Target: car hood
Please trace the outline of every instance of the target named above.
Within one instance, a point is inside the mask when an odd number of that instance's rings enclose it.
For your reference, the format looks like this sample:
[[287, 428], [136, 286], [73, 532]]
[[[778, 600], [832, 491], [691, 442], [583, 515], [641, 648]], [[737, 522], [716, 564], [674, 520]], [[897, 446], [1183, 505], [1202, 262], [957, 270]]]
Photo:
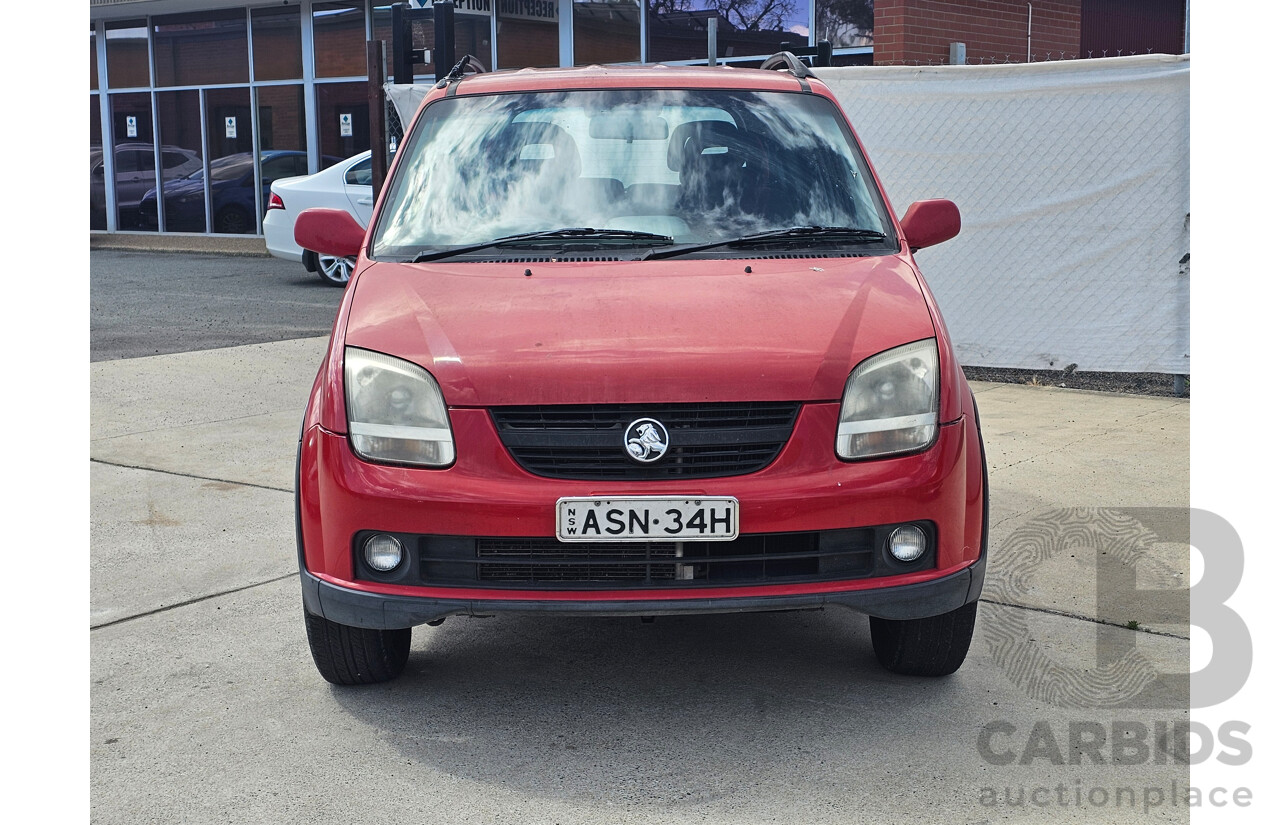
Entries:
[[432, 372], [451, 407], [544, 404], [839, 400], [850, 371], [860, 360], [896, 345], [934, 336], [933, 324], [912, 266], [897, 256], [857, 258], [571, 263], [373, 263], [354, 281], [344, 343], [408, 359]]

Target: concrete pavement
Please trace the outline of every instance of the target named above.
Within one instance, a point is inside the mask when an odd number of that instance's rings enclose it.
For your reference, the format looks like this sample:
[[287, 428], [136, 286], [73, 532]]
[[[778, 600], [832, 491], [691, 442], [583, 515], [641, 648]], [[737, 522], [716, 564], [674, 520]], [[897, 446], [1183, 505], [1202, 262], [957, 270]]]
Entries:
[[[910, 821], [1073, 822], [1187, 821], [1171, 790], [1188, 783], [1188, 767], [1158, 756], [1119, 765], [1111, 741], [1091, 750], [1085, 733], [1175, 725], [1188, 715], [1175, 701], [1186, 680], [1149, 680], [1136, 708], [1125, 667], [1136, 659], [1150, 672], [1187, 673], [1188, 629], [1169, 615], [1130, 615], [1123, 600], [1098, 604], [1092, 536], [1151, 528], [1168, 515], [1122, 508], [1186, 508], [1189, 497], [1189, 402], [993, 383], [975, 385], [986, 438], [992, 485], [991, 573], [970, 658], [956, 676], [930, 682], [894, 676], [876, 666], [864, 618], [843, 612], [664, 618], [647, 626], [634, 619], [515, 618], [457, 619], [416, 631], [407, 673], [394, 684], [343, 690], [324, 683], [312, 666], [303, 629], [293, 541], [292, 470], [300, 416], [326, 341], [301, 340], [91, 364], [91, 800], [93, 821], [102, 823], [195, 822], [701, 823]], [[1144, 541], [1138, 583], [1147, 587], [1185, 588], [1189, 555], [1174, 526]], [[1044, 527], [1074, 517], [1086, 527], [1072, 539], [1046, 534]], [[1026, 674], [1048, 659], [1057, 670]]]

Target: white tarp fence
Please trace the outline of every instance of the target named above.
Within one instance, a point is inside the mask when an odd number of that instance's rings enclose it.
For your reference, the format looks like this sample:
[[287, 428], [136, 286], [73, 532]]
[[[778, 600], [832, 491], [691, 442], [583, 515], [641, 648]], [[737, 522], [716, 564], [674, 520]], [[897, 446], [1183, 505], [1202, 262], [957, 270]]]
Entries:
[[964, 229], [956, 239], [918, 253], [919, 263], [939, 303], [963, 365], [1060, 370], [1072, 362], [1081, 370], [1189, 374], [1189, 211], [1189, 56], [1141, 56], [1019, 65], [915, 67], [848, 67], [815, 70], [837, 95], [864, 144], [899, 216], [915, 200], [945, 196], [958, 204]]
[[[918, 253], [919, 262], [940, 305], [963, 365], [1058, 370], [1074, 362], [1081, 371], [1189, 373], [1189, 138], [1189, 58], [1157, 55], [1016, 65], [915, 67], [840, 67], [815, 70], [838, 97], [864, 144], [899, 215], [915, 200], [945, 196], [958, 204], [964, 228], [958, 238]], [[429, 87], [386, 84], [388, 95], [407, 126]]]
[[397, 116], [406, 133], [423, 99], [432, 88], [432, 84], [397, 84], [386, 82], [383, 87], [388, 100], [395, 108]]

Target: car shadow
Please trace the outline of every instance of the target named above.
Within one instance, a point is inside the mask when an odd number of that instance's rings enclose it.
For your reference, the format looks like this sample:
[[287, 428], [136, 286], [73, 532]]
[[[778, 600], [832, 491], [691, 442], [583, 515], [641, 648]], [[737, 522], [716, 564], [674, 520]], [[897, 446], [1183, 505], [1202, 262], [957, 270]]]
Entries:
[[396, 682], [368, 688], [333, 688], [333, 697], [354, 718], [375, 728], [411, 762], [424, 763], [459, 778], [502, 786], [521, 795], [672, 804], [716, 798], [784, 776], [830, 773], [830, 765], [863, 761], [878, 772], [884, 756], [877, 745], [972, 737], [972, 723], [963, 709], [965, 671], [941, 680], [910, 679], [885, 672], [875, 661], [865, 618], [845, 610], [801, 613], [660, 617], [648, 625], [635, 618], [503, 617], [481, 620], [450, 619], [442, 627], [417, 629], [406, 673]]

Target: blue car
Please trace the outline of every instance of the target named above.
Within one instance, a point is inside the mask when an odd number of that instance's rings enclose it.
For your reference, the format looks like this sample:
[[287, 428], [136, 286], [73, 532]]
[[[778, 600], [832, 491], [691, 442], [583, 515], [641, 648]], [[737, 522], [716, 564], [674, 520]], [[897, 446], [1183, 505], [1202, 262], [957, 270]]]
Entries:
[[[249, 234], [256, 232], [253, 153], [238, 153], [210, 161], [211, 195], [214, 233]], [[204, 173], [202, 169], [182, 178], [165, 182], [166, 230], [180, 232], [205, 232], [204, 195]], [[301, 151], [271, 150], [262, 152], [261, 204], [264, 211], [270, 195], [270, 185], [275, 179], [308, 174], [307, 154]], [[139, 207], [140, 221], [144, 228], [157, 229], [157, 193], [154, 187], [144, 194]]]

